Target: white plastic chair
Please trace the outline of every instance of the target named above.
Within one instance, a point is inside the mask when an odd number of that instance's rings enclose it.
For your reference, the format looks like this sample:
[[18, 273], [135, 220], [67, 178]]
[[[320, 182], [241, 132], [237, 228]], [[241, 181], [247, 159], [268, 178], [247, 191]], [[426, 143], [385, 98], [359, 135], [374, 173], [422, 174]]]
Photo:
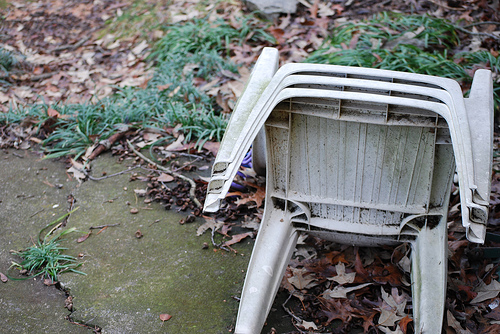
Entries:
[[276, 49], [265, 48], [255, 66], [246, 88], [233, 113], [214, 165], [205, 203], [205, 211], [215, 212], [226, 194], [242, 160], [261, 128], [265, 127], [267, 184], [264, 214], [252, 255], [242, 294], [235, 333], [260, 333], [296, 243], [299, 232], [303, 231], [333, 241], [357, 245], [396, 244], [409, 241], [412, 245], [412, 279], [413, 313], [417, 333], [441, 333], [446, 290], [447, 260], [447, 239], [446, 222], [451, 185], [455, 169], [458, 175], [463, 223], [470, 241], [482, 243], [485, 237], [491, 174], [493, 131], [493, 96], [490, 70], [477, 70], [469, 98], [464, 99], [458, 83], [452, 80], [430, 76], [374, 69], [312, 64], [286, 64], [278, 70], [278, 54]]

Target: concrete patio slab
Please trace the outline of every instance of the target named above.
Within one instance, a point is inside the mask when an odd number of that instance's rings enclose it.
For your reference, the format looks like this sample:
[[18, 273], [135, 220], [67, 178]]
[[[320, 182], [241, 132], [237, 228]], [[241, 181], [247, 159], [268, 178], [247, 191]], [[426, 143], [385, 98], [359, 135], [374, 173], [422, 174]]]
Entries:
[[[130, 182], [130, 174], [124, 174], [99, 181], [87, 181], [81, 184], [68, 177], [63, 162], [42, 159], [34, 152], [9, 150], [0, 152], [0, 209], [2, 220], [0, 238], [0, 272], [6, 273], [11, 261], [21, 260], [9, 251], [29, 247], [42, 228], [69, 210], [68, 195], [76, 200], [74, 206], [80, 208], [70, 216], [66, 228], [75, 227], [79, 230], [66, 236], [61, 244], [68, 248], [66, 253], [80, 258], [86, 276], [70, 273], [61, 274], [59, 278], [66, 291], [73, 297], [73, 313], [64, 308], [65, 292], [43, 285], [40, 278], [0, 283], [0, 320], [10, 332], [23, 333], [70, 333], [91, 332], [90, 326], [99, 326], [104, 333], [229, 333], [234, 325], [238, 302], [232, 297], [240, 295], [253, 241], [236, 244], [237, 254], [202, 247], [203, 243], [211, 244], [209, 232], [199, 237], [195, 233], [204, 220], [198, 217], [194, 223], [182, 225], [178, 221], [187, 214], [167, 211], [157, 203], [144, 204], [144, 198], [136, 197], [134, 189], [146, 189], [146, 183], [138, 181]], [[100, 176], [104, 171], [108, 175], [126, 169], [127, 161], [119, 165], [111, 155], [103, 155], [93, 162], [93, 175]], [[90, 226], [113, 225], [99, 233], [97, 228], [84, 242], [76, 243], [77, 239], [87, 233]], [[74, 321], [89, 325], [89, 328], [72, 324], [64, 318], [69, 315]], [[173, 317], [164, 323], [159, 319], [160, 314], [169, 314]], [[141, 238], [135, 237], [138, 230], [143, 234]], [[136, 208], [138, 213], [130, 214], [131, 208]]]

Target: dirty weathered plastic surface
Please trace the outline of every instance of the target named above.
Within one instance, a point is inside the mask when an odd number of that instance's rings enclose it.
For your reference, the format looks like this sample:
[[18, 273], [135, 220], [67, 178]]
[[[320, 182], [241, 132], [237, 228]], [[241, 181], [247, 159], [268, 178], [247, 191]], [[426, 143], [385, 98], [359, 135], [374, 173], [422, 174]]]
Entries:
[[242, 160], [260, 129], [265, 127], [266, 137], [267, 165], [266, 206], [244, 286], [235, 333], [257, 333], [261, 330], [296, 242], [298, 233], [302, 231], [340, 242], [359, 245], [393, 244], [405, 241], [412, 243], [412, 283], [414, 315], [417, 333], [437, 333], [441, 332], [446, 286], [446, 221], [451, 184], [456, 166], [459, 182], [463, 223], [470, 241], [483, 243], [486, 229], [492, 155], [492, 129], [493, 109], [491, 73], [485, 70], [477, 70], [468, 100], [463, 98], [459, 85], [453, 80], [429, 76], [373, 69], [313, 64], [287, 64], [275, 73], [278, 56], [275, 49], [265, 48], [229, 124], [214, 165], [205, 203], [205, 211], [217, 211], [220, 200], [224, 198]]

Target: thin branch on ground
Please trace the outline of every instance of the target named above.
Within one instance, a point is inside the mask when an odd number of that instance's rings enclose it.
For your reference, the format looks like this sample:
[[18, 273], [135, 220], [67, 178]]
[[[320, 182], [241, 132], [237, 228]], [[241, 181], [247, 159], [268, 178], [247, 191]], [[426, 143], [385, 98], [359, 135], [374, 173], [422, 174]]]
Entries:
[[120, 225], [120, 223], [115, 223], [117, 224], [111, 224], [96, 226], [92, 226], [88, 228], [90, 229], [101, 229], [107, 227], [112, 227]]
[[465, 33], [476, 36], [484, 36], [492, 38], [500, 41], [500, 36], [497, 36], [493, 34], [482, 32], [474, 32], [463, 28], [459, 26], [456, 26], [456, 30], [457, 29]]
[[166, 173], [184, 180], [190, 183], [191, 186], [190, 191], [190, 197], [193, 202], [199, 207], [202, 207], [201, 203], [198, 200], [195, 195], [196, 185], [194, 181], [190, 178], [178, 173], [174, 172], [169, 169], [159, 165], [150, 159], [146, 157], [135, 149], [132, 144], [129, 140], [126, 140], [128, 146], [132, 151], [134, 153], [141, 158], [151, 164], [155, 166]]
[[112, 174], [103, 176], [101, 177], [94, 177], [88, 174], [88, 172], [84, 169], [74, 168], [81, 172], [85, 174], [90, 180], [95, 181], [99, 181], [105, 179], [123, 174], [128, 172], [134, 169], [142, 167], [139, 165], [136, 166], [134, 166], [130, 167], [126, 170]]

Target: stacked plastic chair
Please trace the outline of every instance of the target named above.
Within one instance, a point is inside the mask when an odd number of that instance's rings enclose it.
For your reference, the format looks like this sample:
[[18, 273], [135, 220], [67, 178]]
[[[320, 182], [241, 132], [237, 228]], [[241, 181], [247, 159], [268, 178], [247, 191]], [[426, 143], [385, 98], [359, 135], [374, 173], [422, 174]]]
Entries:
[[287, 64], [278, 69], [278, 51], [267, 47], [259, 57], [245, 90], [234, 111], [213, 167], [205, 204], [205, 212], [215, 212], [228, 191], [241, 162], [261, 128], [266, 128], [267, 182], [264, 214], [255, 244], [242, 293], [235, 333], [260, 333], [270, 309], [300, 232], [304, 232], [337, 242], [363, 246], [409, 242], [412, 246], [412, 283], [413, 315], [417, 333], [440, 333], [443, 321], [447, 274], [447, 216], [451, 185], [456, 171], [458, 175], [461, 204], [462, 221], [470, 241], [483, 244], [486, 230], [491, 172], [493, 132], [493, 97], [491, 72], [479, 69], [475, 74], [469, 98], [464, 98], [457, 82], [445, 78], [375, 69], [313, 64]]

